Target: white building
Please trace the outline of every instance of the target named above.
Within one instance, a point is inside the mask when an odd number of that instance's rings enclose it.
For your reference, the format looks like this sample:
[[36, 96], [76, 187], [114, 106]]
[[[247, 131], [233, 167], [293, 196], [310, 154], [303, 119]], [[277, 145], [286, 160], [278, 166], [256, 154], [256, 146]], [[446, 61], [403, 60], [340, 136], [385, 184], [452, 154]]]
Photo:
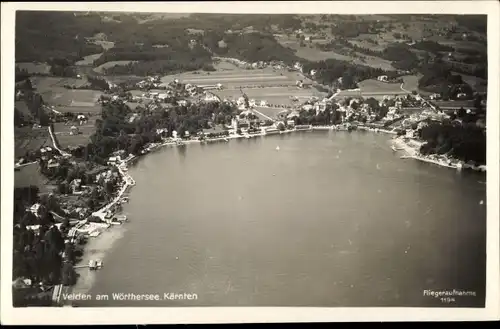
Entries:
[[74, 126], [71, 126], [70, 131], [70, 135], [76, 135], [80, 132], [79, 131], [78, 127]]
[[108, 161], [107, 162], [108, 165], [114, 165], [121, 160], [120, 157], [121, 156], [112, 156], [114, 157], [109, 157]]
[[38, 217], [38, 212], [40, 205], [39, 203], [36, 203], [32, 205], [30, 209], [30, 210], [34, 215]]

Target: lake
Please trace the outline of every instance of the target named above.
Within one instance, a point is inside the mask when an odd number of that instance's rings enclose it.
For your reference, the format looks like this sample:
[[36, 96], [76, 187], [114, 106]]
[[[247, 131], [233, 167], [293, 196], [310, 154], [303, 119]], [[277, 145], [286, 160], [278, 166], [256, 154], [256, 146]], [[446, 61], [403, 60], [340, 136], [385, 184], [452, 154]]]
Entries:
[[[183, 148], [166, 147], [141, 159], [128, 170], [136, 182], [130, 193], [130, 202], [123, 207], [130, 221], [117, 229], [123, 232], [104, 257], [104, 268], [96, 272], [90, 291], [91, 295], [119, 293], [150, 294], [192, 293], [197, 295], [197, 300], [121, 301], [114, 300], [82, 302], [78, 306], [259, 306], [407, 306], [416, 307], [439, 306], [484, 306], [485, 287], [486, 189], [484, 173], [460, 172], [409, 159], [403, 160], [390, 149], [389, 136], [367, 132], [345, 132], [325, 131], [286, 134], [202, 145], [190, 144]], [[424, 295], [424, 290], [454, 290], [474, 291], [476, 297], [458, 296], [453, 303], [444, 303], [438, 298]]]

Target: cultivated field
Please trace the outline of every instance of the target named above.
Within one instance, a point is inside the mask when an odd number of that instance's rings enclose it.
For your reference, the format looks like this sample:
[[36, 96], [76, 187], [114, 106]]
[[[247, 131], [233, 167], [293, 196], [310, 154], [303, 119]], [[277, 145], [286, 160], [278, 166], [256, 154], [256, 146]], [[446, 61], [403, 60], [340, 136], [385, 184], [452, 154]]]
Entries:
[[271, 104], [280, 104], [293, 105], [289, 96], [297, 96], [305, 98], [312, 96], [322, 96], [315, 88], [299, 89], [296, 86], [296, 81], [300, 79], [306, 82], [311, 82], [307, 79], [304, 79], [302, 75], [296, 72], [276, 71], [270, 68], [264, 69], [246, 70], [236, 69], [229, 71], [223, 71], [213, 72], [209, 75], [197, 74], [192, 73], [179, 75], [174, 77], [168, 76], [162, 79], [165, 83], [177, 78], [184, 83], [191, 83], [199, 85], [214, 85], [218, 83], [222, 83], [224, 90], [212, 91], [221, 98], [236, 99], [242, 96], [240, 89], [251, 99], [253, 99], [257, 102], [264, 100]]
[[[95, 129], [95, 122], [98, 117], [91, 117], [86, 124], [80, 125], [76, 122], [69, 122], [69, 124], [61, 123], [55, 123], [54, 125], [55, 135], [62, 149], [69, 147], [74, 147], [82, 145], [84, 146], [88, 144], [90, 135], [92, 135]], [[71, 128], [73, 125], [78, 128], [81, 134], [75, 135], [70, 135]]]
[[26, 70], [29, 74], [49, 74], [50, 72], [50, 65], [49, 65], [45, 63], [40, 63], [24, 62], [22, 63], [16, 63], [16, 67], [17, 67], [22, 70]]
[[24, 156], [27, 151], [35, 151], [39, 149], [44, 146], [52, 146], [52, 144], [47, 128], [37, 128], [33, 129], [32, 127], [23, 127], [21, 128], [15, 128], [14, 133], [15, 147], [14, 151], [16, 160], [17, 159]]
[[[376, 68], [380, 68], [386, 70], [395, 70], [390, 61], [384, 60], [384, 59], [359, 53], [355, 53], [360, 58], [354, 58], [354, 57], [338, 53], [334, 51], [322, 51], [315, 46], [318, 44], [323, 44], [328, 41], [324, 39], [315, 39], [311, 42], [305, 42], [306, 46], [304, 47], [300, 47], [300, 43], [295, 36], [283, 36], [276, 39], [284, 46], [293, 49], [298, 57], [313, 61], [317, 61], [329, 59], [334, 59], [351, 62], [357, 65], [363, 65]], [[356, 44], [356, 41], [352, 42]], [[373, 44], [370, 46], [373, 48]], [[382, 50], [385, 47], [381, 47]]]
[[453, 74], [457, 74], [462, 76], [463, 81], [468, 84], [474, 89], [479, 92], [486, 92], [487, 90], [487, 80], [478, 77], [462, 74], [463, 73], [452, 72]]
[[[77, 114], [83, 114], [88, 118], [87, 122], [81, 125], [77, 122], [71, 122], [65, 123], [59, 122], [54, 124], [54, 131], [61, 148], [64, 148], [72, 146], [86, 145], [88, 143], [90, 135], [92, 135], [95, 130], [95, 123], [98, 118], [100, 118], [101, 110], [100, 105], [96, 104], [92, 106], [74, 106], [58, 107], [57, 110], [64, 113], [69, 112]], [[80, 133], [76, 135], [70, 135], [72, 125], [73, 126], [77, 127]]]
[[20, 101], [15, 101], [15, 108], [19, 110], [25, 118], [28, 118], [33, 116], [24, 100], [18, 100]]
[[407, 76], [403, 76], [402, 78], [404, 82], [403, 87], [405, 89], [409, 91], [418, 90], [418, 80], [420, 79], [421, 75], [409, 75]]
[[33, 164], [21, 167], [14, 172], [14, 187], [18, 188], [27, 187], [31, 185], [38, 186], [40, 193], [50, 192], [54, 187], [48, 184], [49, 180], [40, 173], [38, 164]]
[[72, 90], [62, 87], [65, 85], [83, 86], [87, 83], [86, 79], [69, 78], [51, 77], [32, 77], [31, 80], [33, 86], [43, 98], [44, 102], [48, 103], [49, 105], [62, 106], [70, 105], [73, 98], [80, 93], [87, 91], [85, 90]]
[[[74, 82], [82, 81], [82, 79], [76, 79], [45, 77], [44, 78], [36, 77], [34, 85], [42, 96], [46, 103], [55, 107], [54, 109], [62, 113], [68, 112], [78, 114], [82, 114], [88, 117], [88, 122], [80, 127], [78, 122], [60, 123], [54, 123], [54, 133], [61, 147], [64, 148], [70, 146], [87, 145], [89, 136], [94, 132], [95, 120], [100, 117], [101, 111], [101, 107], [96, 102], [102, 93], [101, 91], [87, 90], [76, 90], [63, 88], [62, 85], [66, 83], [70, 84]], [[73, 125], [78, 126], [81, 133], [77, 135], [70, 135], [70, 129]]]
[[408, 92], [401, 90], [401, 83], [388, 83], [377, 81], [378, 80], [369, 79], [358, 83], [359, 88], [356, 90], [345, 90], [337, 94], [336, 98], [351, 97], [361, 97], [368, 98], [372, 97], [376, 99], [381, 99], [385, 96], [405, 95]]

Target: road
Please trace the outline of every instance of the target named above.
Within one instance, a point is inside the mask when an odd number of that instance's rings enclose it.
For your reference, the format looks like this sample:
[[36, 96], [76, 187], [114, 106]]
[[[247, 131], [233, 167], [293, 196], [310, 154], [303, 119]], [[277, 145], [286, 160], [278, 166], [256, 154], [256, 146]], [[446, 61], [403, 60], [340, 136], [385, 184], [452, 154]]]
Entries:
[[60, 154], [64, 157], [71, 157], [71, 154], [68, 153], [60, 149], [57, 145], [52, 129], [53, 128], [49, 125], [48, 129], [53, 145], [56, 150], [60, 152]]

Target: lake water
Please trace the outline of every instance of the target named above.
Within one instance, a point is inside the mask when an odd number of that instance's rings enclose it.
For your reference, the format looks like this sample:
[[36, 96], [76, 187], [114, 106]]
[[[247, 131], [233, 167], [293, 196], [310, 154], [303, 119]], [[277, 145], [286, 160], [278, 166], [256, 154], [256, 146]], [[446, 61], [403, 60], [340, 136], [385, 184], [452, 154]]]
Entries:
[[[129, 171], [136, 181], [124, 210], [131, 221], [120, 228], [125, 231], [104, 258], [104, 268], [95, 273], [95, 282], [89, 292], [93, 295], [119, 293], [152, 294], [177, 293], [196, 293], [197, 300], [127, 301], [101, 301], [81, 302], [80, 306], [406, 306], [484, 306], [485, 283], [486, 189], [484, 174], [457, 171], [411, 160], [403, 160], [390, 149], [389, 136], [364, 132], [331, 132], [305, 132], [231, 141], [204, 145], [192, 144], [182, 148], [164, 148], [139, 160]], [[467, 290], [476, 292], [476, 297], [455, 297], [456, 303], [444, 304], [437, 298], [423, 295], [425, 290]]]

